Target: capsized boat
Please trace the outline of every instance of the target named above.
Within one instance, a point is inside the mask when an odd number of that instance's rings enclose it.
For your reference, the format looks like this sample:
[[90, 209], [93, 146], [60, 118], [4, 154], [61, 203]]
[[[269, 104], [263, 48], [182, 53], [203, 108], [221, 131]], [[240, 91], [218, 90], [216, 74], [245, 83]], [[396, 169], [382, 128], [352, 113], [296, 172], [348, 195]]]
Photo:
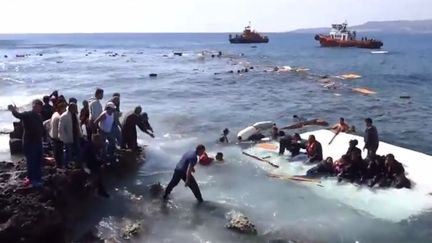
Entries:
[[315, 35], [315, 40], [319, 41], [322, 47], [354, 47], [372, 49], [379, 49], [383, 46], [383, 42], [372, 38], [362, 37], [361, 40], [357, 39], [357, 35], [356, 31], [351, 31], [347, 28], [348, 24], [346, 22], [341, 24], [333, 24], [329, 34], [319, 34]]
[[[245, 152], [260, 158], [266, 158], [264, 162], [246, 157], [251, 162], [258, 165], [270, 175], [269, 179], [284, 181], [297, 184], [308, 188], [320, 197], [335, 200], [339, 203], [344, 204], [371, 216], [389, 221], [396, 222], [412, 217], [432, 208], [432, 196], [428, 194], [432, 191], [432, 177], [429, 175], [432, 170], [432, 156], [412, 150], [404, 148], [380, 141], [377, 154], [382, 155], [392, 153], [398, 161], [404, 165], [407, 177], [412, 181], [412, 189], [397, 189], [393, 188], [379, 189], [372, 189], [368, 187], [344, 182], [340, 183], [334, 178], [323, 178], [319, 181], [306, 181], [297, 180], [296, 175], [305, 175], [307, 170], [315, 165], [307, 165], [302, 162], [307, 159], [306, 155], [299, 155], [293, 158], [289, 156], [278, 156], [279, 143], [275, 142], [266, 145], [258, 144], [245, 150]], [[364, 144], [362, 137], [355, 135], [344, 133], [340, 133], [329, 146], [328, 142], [334, 137], [334, 132], [324, 129], [314, 131], [300, 134], [303, 139], [307, 139], [309, 135], [313, 134], [322, 145], [324, 158], [331, 156], [334, 160], [338, 159], [346, 152], [350, 140], [357, 139], [359, 148], [363, 148]], [[366, 151], [363, 151], [362, 157], [366, 158]]]
[[240, 35], [237, 34], [233, 37], [230, 33], [229, 38], [229, 40], [231, 44], [240, 44], [259, 43], [268, 43], [270, 39], [266, 36], [262, 35], [254, 30], [251, 29], [251, 25], [249, 21], [249, 25], [245, 27], [244, 32]]

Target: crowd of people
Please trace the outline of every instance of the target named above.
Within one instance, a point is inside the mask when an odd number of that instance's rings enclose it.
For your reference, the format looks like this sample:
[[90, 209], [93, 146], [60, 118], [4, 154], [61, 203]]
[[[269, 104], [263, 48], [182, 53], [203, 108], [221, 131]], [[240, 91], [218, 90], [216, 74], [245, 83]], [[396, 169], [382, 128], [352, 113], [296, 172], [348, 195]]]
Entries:
[[[23, 150], [27, 165], [27, 183], [37, 187], [43, 185], [41, 169], [44, 154], [52, 154], [58, 168], [67, 168], [88, 169], [90, 174], [94, 176], [98, 192], [101, 196], [108, 196], [102, 182], [101, 167], [104, 163], [115, 163], [118, 159], [115, 152], [120, 149], [127, 149], [137, 153], [141, 150], [137, 143], [137, 128], [154, 138], [153, 130], [148, 120], [148, 116], [139, 105], [132, 111], [126, 114], [120, 123], [122, 115], [120, 108], [120, 94], [116, 93], [102, 106], [102, 100], [104, 96], [104, 90], [97, 88], [93, 99], [83, 101], [81, 111], [78, 113], [78, 100], [72, 96], [67, 102], [64, 96], [55, 91], [41, 100], [37, 99], [32, 102], [32, 111], [19, 112], [16, 106], [10, 104], [7, 109], [12, 112], [13, 116], [21, 120], [24, 132], [23, 137]], [[44, 151], [43, 142], [47, 143], [50, 151]]]
[[364, 140], [364, 146], [363, 150], [367, 150], [367, 155], [365, 159], [362, 158], [362, 153], [361, 149], [357, 147], [358, 143], [356, 139], [350, 140], [347, 152], [340, 158], [335, 161], [330, 156], [323, 160], [321, 144], [317, 141], [313, 135], [310, 135], [306, 149], [309, 160], [307, 162], [317, 162], [318, 164], [306, 172], [306, 176], [310, 177], [337, 176], [339, 181], [345, 180], [352, 183], [365, 184], [373, 188], [376, 184], [380, 187], [411, 188], [411, 181], [405, 175], [405, 171], [403, 165], [395, 159], [394, 154], [389, 154], [382, 156], [376, 154], [379, 144], [378, 132], [370, 117], [364, 120], [366, 125]]

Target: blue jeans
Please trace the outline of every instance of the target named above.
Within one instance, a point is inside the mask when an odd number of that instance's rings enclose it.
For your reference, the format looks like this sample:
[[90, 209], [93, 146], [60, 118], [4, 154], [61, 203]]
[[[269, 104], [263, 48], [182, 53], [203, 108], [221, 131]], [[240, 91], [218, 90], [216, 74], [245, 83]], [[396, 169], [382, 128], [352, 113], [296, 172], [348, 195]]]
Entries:
[[113, 133], [113, 128], [109, 133], [102, 131], [101, 132], [102, 137], [103, 135], [104, 141], [107, 140], [108, 140], [108, 144], [106, 147], [104, 152], [106, 152], [107, 158], [109, 161], [113, 162], [116, 145], [115, 140], [116, 142], [114, 131]]
[[120, 147], [122, 144], [122, 134], [118, 125], [114, 124], [112, 129], [111, 132], [114, 133], [115, 140], [117, 140], [117, 143]]
[[33, 185], [37, 185], [41, 183], [42, 183], [41, 172], [41, 166], [43, 155], [43, 150], [42, 141], [39, 143], [24, 143], [23, 145], [24, 153], [26, 158], [27, 170], [27, 176], [30, 181]]

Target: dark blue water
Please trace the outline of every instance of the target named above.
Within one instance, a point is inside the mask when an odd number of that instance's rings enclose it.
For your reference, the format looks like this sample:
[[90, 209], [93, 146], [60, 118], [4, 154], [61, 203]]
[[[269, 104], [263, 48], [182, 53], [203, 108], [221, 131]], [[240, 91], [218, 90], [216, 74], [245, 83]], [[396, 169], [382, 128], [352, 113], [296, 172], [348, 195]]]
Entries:
[[[273, 120], [282, 125], [289, 124], [294, 113], [310, 118], [320, 117], [334, 123], [341, 116], [358, 128], [360, 136], [364, 128], [363, 119], [371, 116], [379, 131], [381, 140], [432, 155], [432, 139], [427, 129], [432, 125], [431, 91], [432, 35], [375, 35], [383, 40], [387, 54], [372, 54], [370, 50], [321, 48], [313, 39], [313, 35], [299, 34], [270, 34], [270, 43], [263, 45], [230, 45], [225, 34], [85, 34], [51, 35], [0, 35], [0, 129], [10, 129], [12, 117], [4, 108], [11, 102], [24, 106], [34, 99], [57, 89], [68, 97], [74, 96], [81, 100], [91, 97], [96, 86], [104, 88], [108, 97], [114, 92], [120, 92], [124, 112], [139, 104], [148, 112], [157, 137], [154, 141], [141, 134], [141, 142], [150, 144], [148, 161], [138, 176], [125, 185], [125, 189], [145, 196], [144, 189], [146, 184], [156, 181], [167, 183], [171, 171], [182, 152], [199, 142], [204, 143], [212, 150], [223, 150], [230, 162], [225, 166], [203, 170], [197, 176], [207, 199], [220, 204], [220, 208], [195, 212], [192, 206], [194, 198], [184, 189], [178, 189], [176, 207], [170, 208], [171, 214], [158, 213], [154, 204], [134, 205], [132, 211], [153, 223], [147, 225], [150, 233], [142, 239], [152, 242], [168, 241], [177, 237], [185, 242], [234, 242], [255, 240], [228, 233], [223, 229], [224, 219], [219, 217], [226, 207], [248, 212], [262, 230], [258, 242], [277, 237], [288, 238], [289, 227], [327, 242], [429, 242], [432, 236], [429, 226], [431, 218], [426, 212], [401, 222], [389, 222], [352, 209], [348, 206], [321, 198], [306, 189], [294, 184], [271, 181], [256, 167], [245, 161], [237, 147], [215, 148], [214, 141], [224, 127], [229, 127], [233, 133], [258, 120]], [[118, 222], [111, 217], [116, 208], [125, 206], [122, 193], [118, 193], [118, 198], [112, 200], [91, 219], [84, 219], [89, 225], [103, 216], [102, 222]], [[350, 72], [360, 74], [362, 78], [354, 80], [331, 79], [340, 87], [332, 91], [322, 86], [320, 75], [335, 76]], [[308, 72], [263, 72], [276, 66], [307, 67]], [[351, 91], [357, 87], [367, 87], [376, 91], [376, 95], [366, 96]], [[0, 152], [5, 159], [8, 152], [7, 137], [0, 136]], [[240, 75], [225, 73], [252, 66], [254, 69]], [[210, 58], [219, 51], [223, 52], [223, 58]], [[157, 79], [148, 78], [148, 73], [158, 73]], [[16, 54], [32, 54], [27, 57], [17, 59]], [[183, 57], [173, 56], [173, 52], [184, 52]], [[157, 227], [179, 229], [174, 232]], [[116, 57], [109, 57], [110, 52], [119, 53]], [[399, 99], [409, 95], [412, 99]], [[149, 208], [156, 210], [148, 215]]]

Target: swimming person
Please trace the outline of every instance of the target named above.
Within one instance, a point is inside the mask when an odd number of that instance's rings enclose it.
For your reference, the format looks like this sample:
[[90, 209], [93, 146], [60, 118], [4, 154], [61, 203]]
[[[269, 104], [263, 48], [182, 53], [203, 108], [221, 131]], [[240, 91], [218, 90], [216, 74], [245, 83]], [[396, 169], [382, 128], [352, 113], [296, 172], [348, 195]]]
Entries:
[[337, 133], [342, 132], [346, 133], [346, 132], [350, 131], [350, 127], [349, 126], [345, 121], [343, 117], [341, 117], [339, 121], [339, 123], [335, 124], [332, 128], [332, 130], [336, 132]]
[[219, 138], [219, 142], [222, 143], [229, 143], [228, 137], [227, 137], [229, 133], [229, 129], [227, 128], [225, 128], [222, 133], [221, 137]]
[[194, 171], [195, 173], [194, 167], [198, 161], [196, 157], [203, 155], [205, 151], [205, 146], [200, 144], [196, 148], [195, 150], [187, 152], [182, 156], [181, 160], [177, 164], [173, 176], [166, 189], [163, 198], [165, 200], [167, 200], [168, 196], [171, 192], [174, 187], [177, 186], [180, 181], [181, 180], [185, 181], [185, 186], [189, 187], [192, 191], [199, 203], [203, 202], [202, 196], [200, 190], [196, 181], [192, 174]]
[[363, 150], [367, 149], [368, 153], [368, 157], [369, 157], [373, 158], [375, 155], [379, 145], [379, 139], [377, 130], [375, 126], [373, 126], [373, 123], [371, 118], [366, 118], [365, 121], [366, 127], [364, 136], [364, 140], [365, 144]]

